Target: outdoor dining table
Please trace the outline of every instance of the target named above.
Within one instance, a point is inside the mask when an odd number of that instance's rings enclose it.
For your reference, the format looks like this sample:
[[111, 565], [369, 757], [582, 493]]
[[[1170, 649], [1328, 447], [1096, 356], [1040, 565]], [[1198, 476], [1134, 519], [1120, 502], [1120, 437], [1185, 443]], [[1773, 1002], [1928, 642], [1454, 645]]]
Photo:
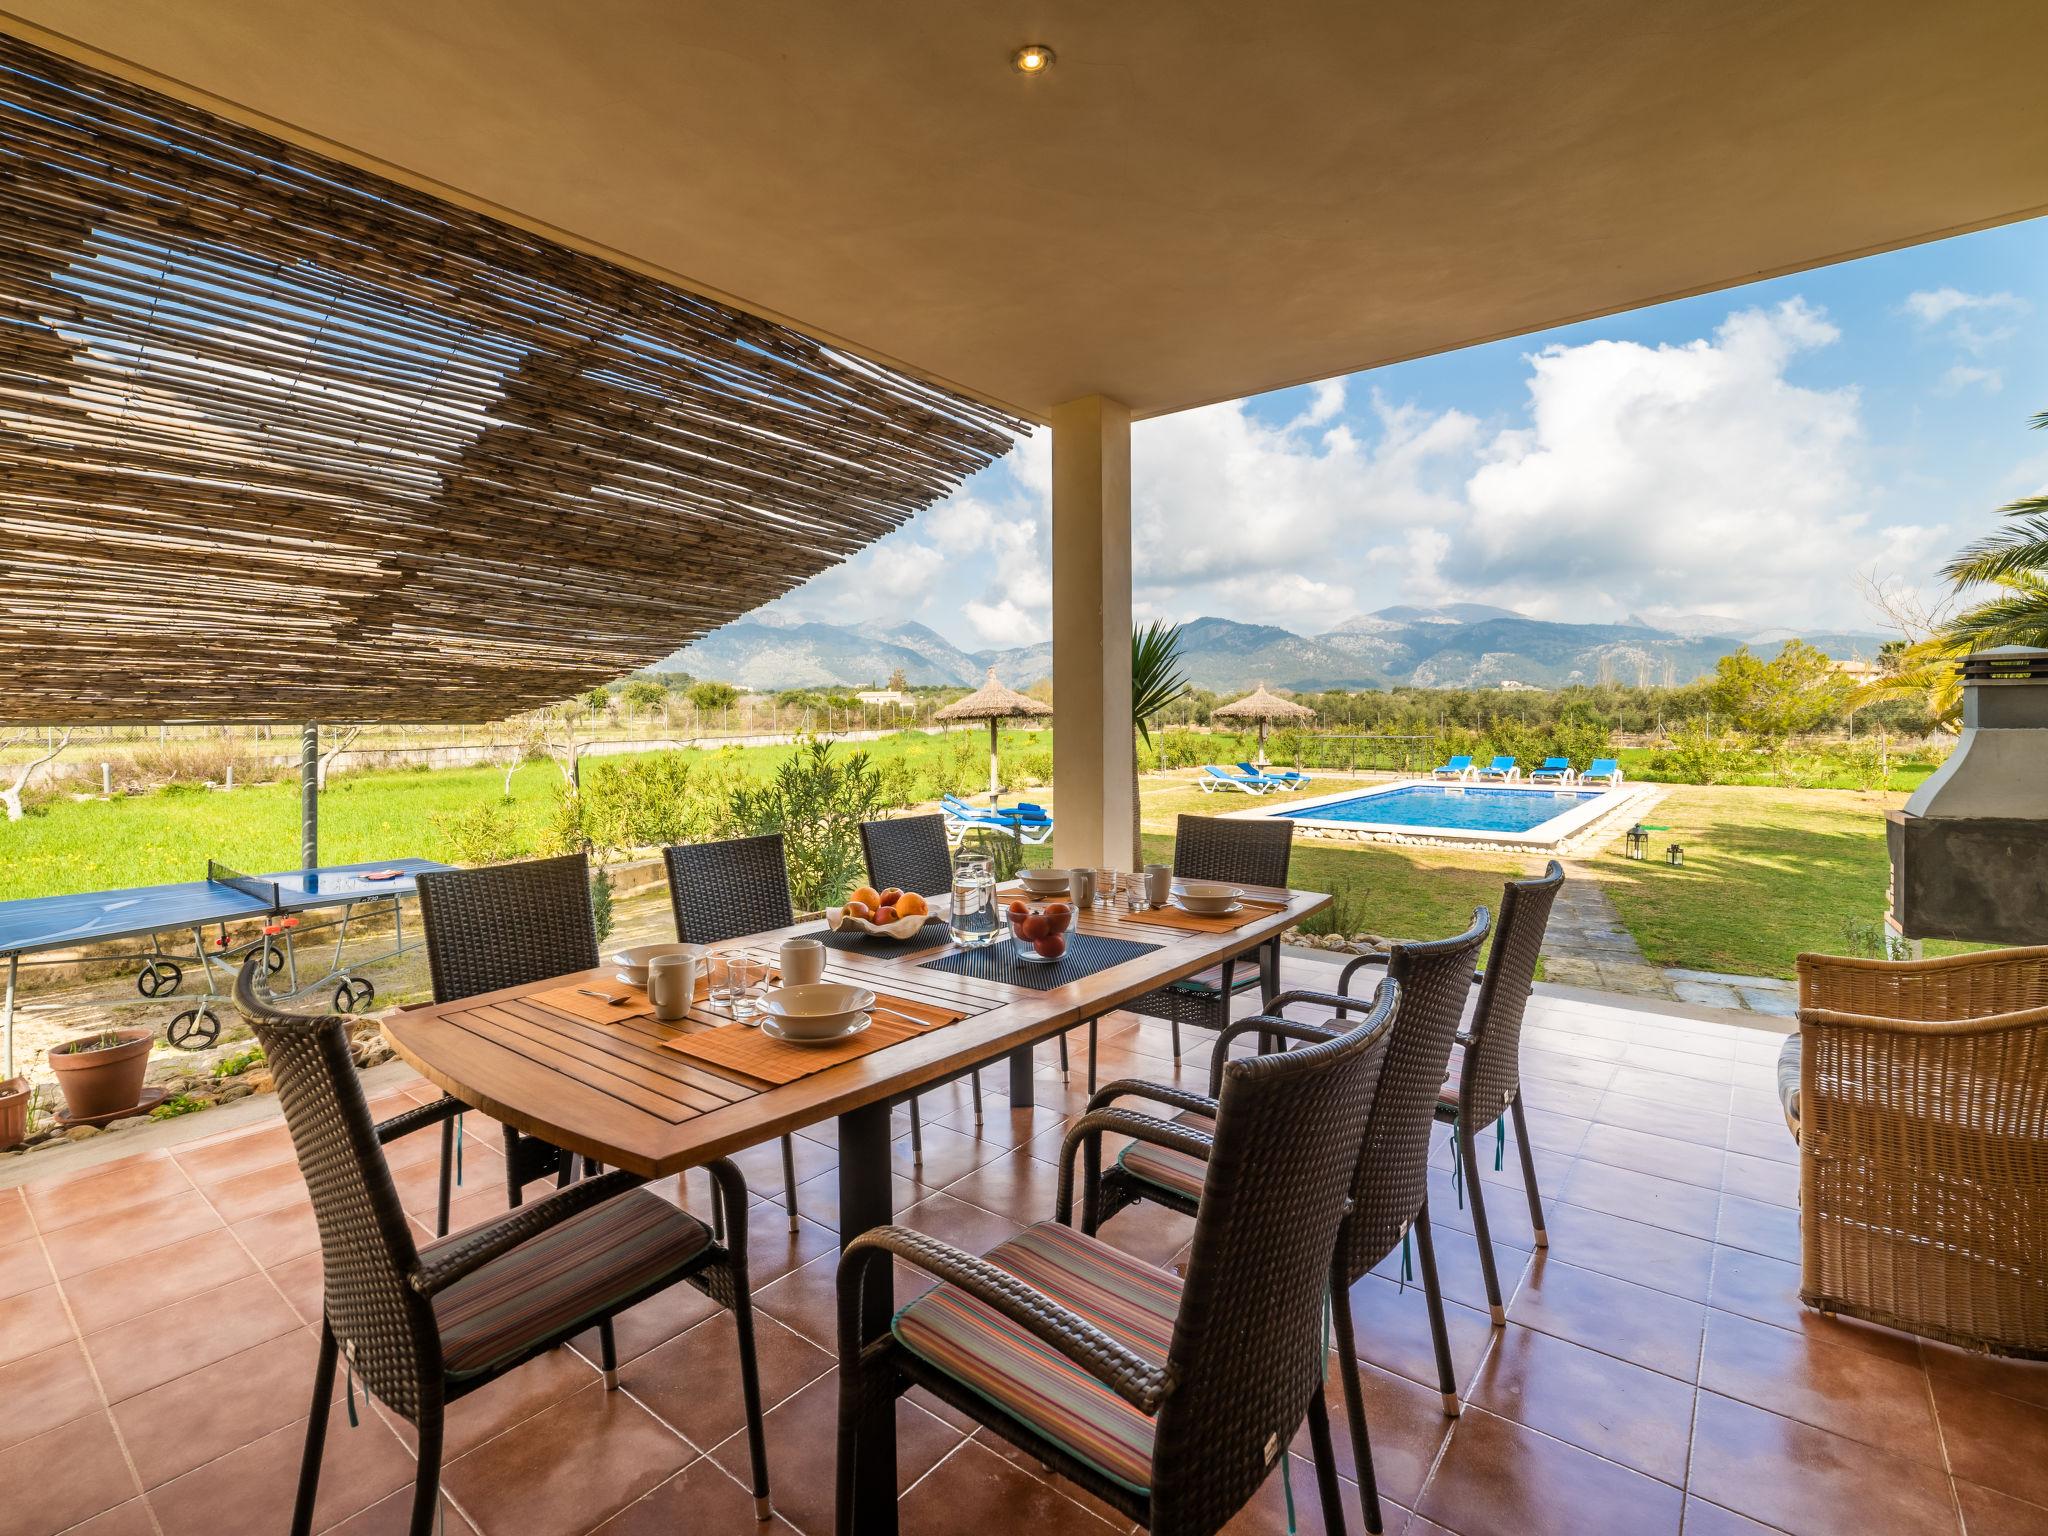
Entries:
[[[917, 1093], [1008, 1057], [1012, 1108], [1034, 1106], [1032, 1046], [1166, 984], [1190, 978], [1225, 959], [1245, 955], [1330, 904], [1322, 893], [1246, 887], [1247, 921], [1227, 932], [1167, 925], [1174, 914], [1134, 913], [1099, 903], [1075, 914], [1074, 935], [1124, 942], [1126, 955], [1087, 975], [1050, 986], [986, 979], [951, 967], [990, 968], [945, 941], [895, 953], [874, 944], [827, 949], [826, 979], [859, 984], [887, 997], [960, 1014], [961, 1018], [782, 1084], [755, 1079], [672, 1049], [665, 1041], [713, 1026], [661, 1024], [648, 1014], [596, 1023], [574, 988], [618, 989], [607, 968], [388, 1014], [383, 1028], [395, 1052], [443, 1090], [520, 1131], [649, 1179], [673, 1174], [836, 1117], [840, 1243], [893, 1219], [890, 1107]], [[855, 1481], [863, 1531], [894, 1529], [893, 1446], [864, 1430]], [[887, 1329], [894, 1305], [886, 1280], [864, 1293], [863, 1338]], [[717, 947], [769, 951], [787, 937], [823, 935], [823, 923], [810, 921]]]

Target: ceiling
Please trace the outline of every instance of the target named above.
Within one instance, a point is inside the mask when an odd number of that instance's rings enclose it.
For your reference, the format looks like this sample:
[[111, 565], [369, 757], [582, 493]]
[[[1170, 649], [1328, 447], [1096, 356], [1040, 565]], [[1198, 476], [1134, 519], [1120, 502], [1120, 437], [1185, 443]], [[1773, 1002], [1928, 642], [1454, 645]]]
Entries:
[[[628, 262], [1042, 420], [1057, 402], [1101, 392], [1151, 416], [2023, 217], [2048, 209], [2048, 117], [2038, 102], [2048, 9], [2040, 0], [1546, 0], [1222, 3], [1218, 0], [866, 0], [860, 4], [657, 0], [196, 0], [180, 5], [4, 0], [44, 41], [243, 117]], [[1013, 73], [1008, 54], [1029, 40], [1051, 44], [1059, 62], [1041, 79]]]

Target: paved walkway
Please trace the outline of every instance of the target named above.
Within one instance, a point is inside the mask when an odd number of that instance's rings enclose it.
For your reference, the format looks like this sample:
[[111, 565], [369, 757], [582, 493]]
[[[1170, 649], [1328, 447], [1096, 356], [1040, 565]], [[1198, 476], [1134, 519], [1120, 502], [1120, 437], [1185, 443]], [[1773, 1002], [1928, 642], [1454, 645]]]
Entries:
[[1553, 982], [1600, 991], [1669, 999], [1676, 995], [1661, 969], [1648, 962], [1589, 866], [1574, 862], [1566, 863], [1566, 881], [1552, 910], [1543, 946], [1545, 979]]

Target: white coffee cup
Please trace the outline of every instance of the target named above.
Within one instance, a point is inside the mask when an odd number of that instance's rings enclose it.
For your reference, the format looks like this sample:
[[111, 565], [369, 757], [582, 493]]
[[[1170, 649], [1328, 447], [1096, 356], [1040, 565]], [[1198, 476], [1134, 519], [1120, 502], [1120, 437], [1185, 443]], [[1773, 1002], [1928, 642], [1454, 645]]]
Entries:
[[648, 994], [657, 1019], [664, 1022], [679, 1022], [686, 1017], [695, 994], [699, 963], [695, 955], [658, 955], [649, 961]]
[[779, 964], [782, 986], [795, 986], [817, 982], [822, 979], [825, 960], [825, 946], [816, 938], [793, 938], [782, 942], [779, 952]]

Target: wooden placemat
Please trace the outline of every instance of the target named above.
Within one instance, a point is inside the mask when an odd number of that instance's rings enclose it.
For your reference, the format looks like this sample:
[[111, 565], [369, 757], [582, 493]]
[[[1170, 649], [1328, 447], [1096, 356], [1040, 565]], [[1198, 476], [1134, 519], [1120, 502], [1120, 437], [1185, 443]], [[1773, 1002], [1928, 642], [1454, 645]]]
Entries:
[[773, 1085], [781, 1085], [966, 1018], [967, 1012], [880, 993], [869, 1027], [856, 1036], [826, 1044], [795, 1044], [774, 1039], [757, 1029], [734, 1023], [673, 1037], [662, 1042], [668, 1049]]
[[[644, 991], [614, 980], [549, 989], [529, 995], [529, 1000], [589, 1022], [608, 1024], [653, 1014], [653, 1005]], [[628, 1002], [611, 1006], [599, 998], [582, 995], [581, 987], [626, 997]]]
[[1154, 925], [1195, 932], [1221, 933], [1232, 931], [1283, 909], [1278, 904], [1257, 905], [1247, 902], [1239, 912], [1215, 915], [1195, 914], [1174, 906], [1136, 910], [1119, 910], [1116, 915], [1122, 921]]

